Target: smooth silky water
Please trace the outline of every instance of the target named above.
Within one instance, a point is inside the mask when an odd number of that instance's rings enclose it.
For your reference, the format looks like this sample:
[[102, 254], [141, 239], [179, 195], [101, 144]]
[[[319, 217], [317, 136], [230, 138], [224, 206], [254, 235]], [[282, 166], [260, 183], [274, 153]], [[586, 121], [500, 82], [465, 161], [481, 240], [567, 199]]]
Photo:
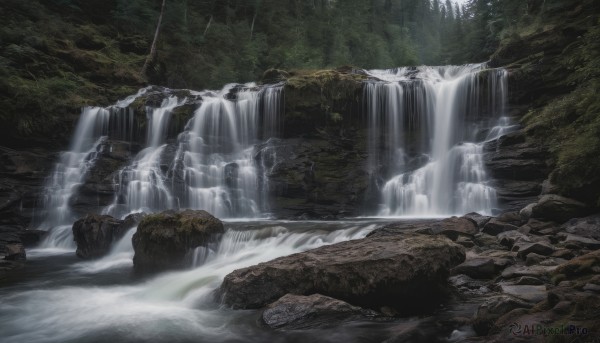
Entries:
[[234, 311], [220, 305], [214, 294], [225, 276], [234, 270], [321, 246], [363, 237], [370, 231], [385, 222], [374, 220], [360, 220], [329, 222], [243, 221], [225, 222], [226, 231], [220, 243], [193, 267], [188, 270], [165, 273], [149, 279], [136, 279], [132, 272], [132, 252], [131, 237], [135, 229], [130, 230], [106, 257], [92, 261], [81, 261], [74, 256], [74, 249], [67, 253], [50, 257], [33, 250], [26, 267], [13, 275], [0, 290], [0, 330], [3, 342], [132, 342], [139, 341], [172, 342], [283, 341], [318, 340], [323, 341], [353, 341], [367, 337], [374, 342], [386, 335], [390, 322], [358, 322], [334, 328], [280, 333], [261, 327], [258, 322], [258, 311]]
[[[99, 146], [109, 137], [128, 142], [134, 139], [134, 113], [127, 107], [151, 88], [146, 88], [108, 108], [92, 107], [83, 109], [70, 149], [62, 155], [48, 181], [36, 227], [51, 230], [39, 247], [27, 251], [27, 265], [0, 283], [0, 342], [152, 342], [343, 341], [379, 342], [406, 326], [421, 322], [419, 318], [406, 318], [393, 321], [359, 321], [332, 328], [295, 331], [274, 331], [259, 324], [259, 310], [234, 311], [221, 305], [214, 295], [224, 277], [234, 270], [325, 245], [364, 237], [375, 228], [392, 220], [373, 217], [394, 217], [394, 221], [433, 218], [476, 210], [489, 214], [495, 206], [495, 193], [482, 161], [482, 145], [514, 129], [504, 112], [506, 89], [506, 71], [498, 69], [485, 70], [485, 65], [469, 65], [458, 67], [426, 67], [368, 71], [370, 75], [379, 79], [364, 84], [369, 132], [369, 163], [374, 178], [379, 179], [380, 207], [374, 216], [340, 221], [281, 221], [258, 219], [269, 214], [267, 162], [255, 160], [256, 147], [281, 133], [283, 86], [227, 85], [220, 91], [192, 92], [203, 100], [185, 127], [174, 140], [167, 138], [172, 112], [194, 100], [168, 95], [157, 108], [146, 108], [147, 126], [145, 144], [128, 165], [118, 172], [114, 182], [117, 191], [113, 202], [100, 211], [121, 218], [133, 212], [183, 208], [204, 209], [225, 220], [226, 232], [219, 243], [192, 251], [188, 256], [191, 268], [142, 279], [133, 276], [132, 228], [103, 258], [84, 262], [76, 257], [71, 227], [78, 215], [70, 206], [70, 201], [94, 164]], [[480, 105], [475, 99], [482, 94], [488, 99]], [[467, 306], [461, 315], [470, 315], [473, 309]], [[381, 169], [382, 160], [390, 162], [385, 171]], [[269, 151], [263, 151], [272, 160], [278, 159]]]

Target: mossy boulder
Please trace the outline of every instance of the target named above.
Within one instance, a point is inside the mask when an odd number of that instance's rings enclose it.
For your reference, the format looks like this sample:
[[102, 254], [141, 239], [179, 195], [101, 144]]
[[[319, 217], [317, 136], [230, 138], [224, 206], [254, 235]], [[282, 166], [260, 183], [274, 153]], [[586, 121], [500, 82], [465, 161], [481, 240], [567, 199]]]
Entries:
[[320, 294], [342, 300], [355, 305], [376, 309], [386, 306], [392, 307], [405, 314], [425, 311], [438, 305], [447, 283], [450, 269], [465, 261], [465, 252], [463, 247], [454, 243], [445, 237], [414, 234], [400, 235], [395, 236], [371, 237], [334, 244], [287, 256], [253, 266], [237, 270], [227, 275], [221, 285], [219, 294], [224, 303], [235, 308], [250, 309], [263, 307], [288, 293], [301, 295]]
[[156, 272], [171, 269], [180, 269], [189, 265], [186, 256], [193, 249], [200, 246], [205, 246], [217, 241], [224, 232], [224, 228], [221, 221], [205, 211], [186, 210], [180, 211], [169, 210], [160, 213], [148, 215], [140, 223], [137, 231], [133, 237], [133, 245], [135, 252], [133, 260], [135, 271], [143, 273]]

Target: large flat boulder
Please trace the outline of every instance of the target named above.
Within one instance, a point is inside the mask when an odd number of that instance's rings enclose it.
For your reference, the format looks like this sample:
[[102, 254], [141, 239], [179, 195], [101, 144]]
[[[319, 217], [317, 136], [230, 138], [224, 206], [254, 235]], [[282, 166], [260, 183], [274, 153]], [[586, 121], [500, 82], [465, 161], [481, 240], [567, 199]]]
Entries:
[[263, 307], [288, 293], [305, 295], [317, 293], [346, 301], [354, 305], [372, 308], [391, 306], [403, 312], [413, 312], [433, 304], [445, 285], [450, 269], [464, 261], [465, 257], [464, 248], [444, 237], [416, 234], [370, 237], [321, 247], [313, 250], [284, 257], [235, 271], [226, 276], [220, 289], [219, 295], [224, 303], [235, 308], [247, 309]]
[[169, 210], [160, 213], [148, 215], [140, 222], [132, 240], [135, 253], [133, 260], [135, 271], [145, 273], [187, 267], [186, 255], [193, 249], [200, 246], [206, 246], [210, 243], [217, 241], [224, 232], [224, 228], [222, 222], [207, 212], [190, 210], [178, 211]]

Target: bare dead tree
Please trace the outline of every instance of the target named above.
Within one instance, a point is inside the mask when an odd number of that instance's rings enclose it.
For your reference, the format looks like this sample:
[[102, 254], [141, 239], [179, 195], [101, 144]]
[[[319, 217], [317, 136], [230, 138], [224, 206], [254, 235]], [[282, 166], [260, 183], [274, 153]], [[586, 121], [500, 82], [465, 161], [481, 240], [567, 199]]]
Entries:
[[166, 0], [162, 1], [161, 9], [157, 24], [153, 41], [151, 47], [150, 52], [146, 59], [141, 71], [142, 77], [146, 76], [147, 70], [150, 65], [155, 62], [157, 53], [156, 46], [161, 26], [163, 16]]

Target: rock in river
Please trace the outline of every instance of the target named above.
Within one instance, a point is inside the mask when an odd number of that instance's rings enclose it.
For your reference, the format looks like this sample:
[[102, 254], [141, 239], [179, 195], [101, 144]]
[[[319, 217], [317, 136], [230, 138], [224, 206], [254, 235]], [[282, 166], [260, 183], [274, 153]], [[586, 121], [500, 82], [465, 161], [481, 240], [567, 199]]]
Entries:
[[322, 327], [327, 327], [339, 325], [341, 321], [349, 321], [357, 319], [363, 319], [376, 317], [381, 315], [373, 311], [354, 306], [340, 300], [318, 294], [313, 294], [309, 296], [287, 294], [270, 305], [262, 312], [262, 319], [265, 324], [272, 328], [299, 329]]
[[261, 308], [288, 293], [307, 295], [317, 293], [346, 301], [352, 304], [372, 308], [391, 306], [404, 313], [415, 312], [436, 304], [442, 289], [445, 285], [450, 269], [464, 261], [465, 257], [464, 248], [444, 237], [415, 234], [397, 235], [364, 238], [321, 247], [316, 249], [279, 258], [247, 268], [236, 270], [225, 277], [219, 293], [224, 303], [235, 308]]
[[74, 239], [77, 244], [77, 249], [76, 253], [78, 257], [86, 259], [100, 257], [108, 253], [113, 243], [123, 237], [126, 232], [137, 224], [143, 216], [142, 212], [128, 215], [124, 220], [120, 220], [108, 215], [89, 214], [75, 222], [72, 228]]
[[162, 212], [146, 216], [140, 223], [137, 231], [133, 237], [133, 245], [135, 253], [133, 261], [136, 272], [155, 272], [163, 270], [181, 268], [186, 266], [185, 256], [191, 250], [199, 246], [205, 246], [217, 240], [225, 232], [221, 221], [205, 211], [186, 210], [177, 212], [172, 210]]

